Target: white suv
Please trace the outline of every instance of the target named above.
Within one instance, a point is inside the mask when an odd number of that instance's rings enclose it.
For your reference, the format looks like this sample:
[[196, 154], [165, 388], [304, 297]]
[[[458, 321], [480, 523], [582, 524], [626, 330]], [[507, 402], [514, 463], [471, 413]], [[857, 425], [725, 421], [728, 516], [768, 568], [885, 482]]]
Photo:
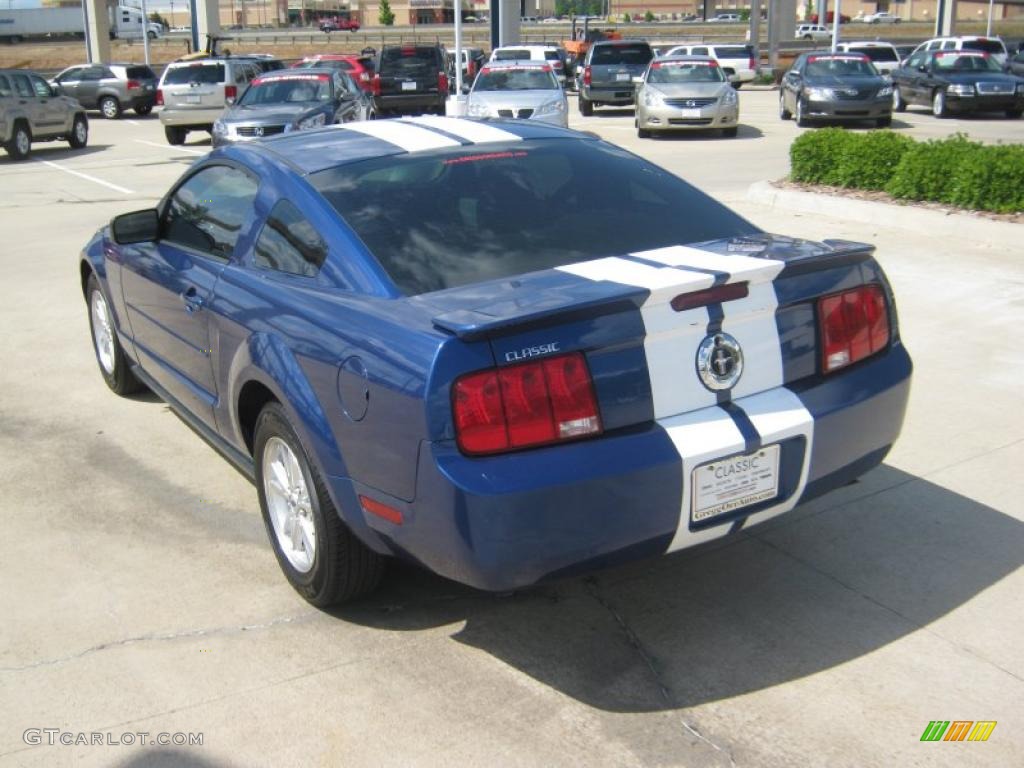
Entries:
[[568, 76], [564, 51], [557, 46], [549, 45], [509, 45], [496, 48], [492, 51], [489, 61], [536, 61], [545, 62], [550, 65], [560, 83], [564, 88], [567, 84]]
[[832, 39], [832, 32], [827, 27], [817, 24], [802, 24], [796, 27], [795, 39], [810, 40], [819, 41]]
[[753, 47], [745, 44], [714, 44], [701, 43], [675, 46], [661, 55], [665, 57], [670, 56], [709, 56], [717, 60], [734, 87], [738, 89], [744, 83], [752, 81], [757, 73], [757, 62], [755, 61]]
[[863, 54], [869, 58], [880, 73], [884, 75], [889, 75], [900, 66], [900, 57], [895, 47], [889, 43], [873, 41], [841, 42], [837, 47], [838, 51]]
[[934, 38], [926, 41], [915, 48], [912, 55], [924, 51], [955, 51], [964, 50], [985, 52], [991, 55], [1001, 65], [1006, 62], [1008, 54], [1004, 43], [1000, 37], [967, 36]]

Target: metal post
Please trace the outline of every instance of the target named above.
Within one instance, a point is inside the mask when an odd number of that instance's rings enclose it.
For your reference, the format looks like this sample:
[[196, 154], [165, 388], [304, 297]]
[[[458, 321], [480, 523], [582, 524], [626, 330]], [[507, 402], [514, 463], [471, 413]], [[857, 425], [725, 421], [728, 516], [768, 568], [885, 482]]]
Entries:
[[837, 50], [841, 20], [841, 15], [840, 10], [841, 0], [835, 0], [835, 7], [834, 11], [831, 50], [834, 52]]
[[760, 70], [760, 47], [759, 43], [760, 39], [760, 0], [751, 0], [750, 9], [750, 22], [749, 31], [750, 41], [753, 51], [753, 56], [755, 63], [755, 75]]
[[986, 32], [986, 36], [990, 37], [992, 34], [993, 12], [994, 0], [989, 0], [988, 13], [987, 25]]
[[150, 63], [149, 33], [148, 25], [149, 23], [146, 2], [146, 0], [141, 0], [142, 20], [142, 30], [144, 50], [144, 57], [147, 67]]

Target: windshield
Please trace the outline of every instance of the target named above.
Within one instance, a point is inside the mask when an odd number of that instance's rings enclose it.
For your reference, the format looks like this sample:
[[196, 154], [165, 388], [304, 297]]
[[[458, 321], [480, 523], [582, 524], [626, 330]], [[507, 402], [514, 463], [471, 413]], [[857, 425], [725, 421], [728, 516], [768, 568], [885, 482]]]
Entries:
[[558, 89], [558, 84], [550, 70], [536, 68], [507, 68], [483, 69], [479, 75], [473, 87], [473, 92], [490, 91], [508, 91], [553, 90]]
[[812, 77], [873, 76], [877, 76], [878, 72], [870, 62], [864, 58], [859, 56], [844, 57], [840, 56], [832, 56], [830, 57], [809, 57], [806, 69], [806, 75]]
[[937, 71], [976, 72], [1002, 72], [1001, 67], [988, 55], [975, 53], [943, 52], [935, 55], [933, 61], [933, 68]]
[[871, 46], [869, 47], [850, 48], [849, 51], [853, 53], [857, 53], [865, 56], [872, 61], [879, 62], [894, 62], [899, 60], [896, 51], [892, 48], [881, 46]]
[[396, 155], [333, 168], [310, 175], [309, 180], [358, 235], [402, 291], [410, 295], [540, 270], [585, 260], [666, 246], [757, 233], [756, 227], [674, 175], [613, 145], [593, 140], [549, 139], [459, 147], [439, 152]]
[[725, 82], [725, 77], [716, 62], [653, 62], [646, 82], [656, 84], [706, 82]]
[[284, 103], [300, 103], [330, 101], [332, 97], [329, 77], [325, 75], [282, 75], [256, 78], [237, 103], [247, 106]]
[[225, 79], [225, 65], [219, 64], [195, 64], [184, 66], [167, 68], [164, 77], [164, 85], [176, 85], [193, 83], [208, 84], [222, 84]]

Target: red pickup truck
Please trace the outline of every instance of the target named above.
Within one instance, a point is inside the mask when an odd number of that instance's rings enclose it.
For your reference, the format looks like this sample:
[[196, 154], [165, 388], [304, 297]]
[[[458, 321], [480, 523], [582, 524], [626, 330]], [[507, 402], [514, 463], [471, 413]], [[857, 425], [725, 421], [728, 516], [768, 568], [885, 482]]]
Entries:
[[337, 31], [343, 31], [347, 30], [353, 32], [360, 30], [360, 23], [354, 19], [337, 17], [332, 19], [325, 19], [321, 20], [319, 28], [323, 32], [327, 33]]

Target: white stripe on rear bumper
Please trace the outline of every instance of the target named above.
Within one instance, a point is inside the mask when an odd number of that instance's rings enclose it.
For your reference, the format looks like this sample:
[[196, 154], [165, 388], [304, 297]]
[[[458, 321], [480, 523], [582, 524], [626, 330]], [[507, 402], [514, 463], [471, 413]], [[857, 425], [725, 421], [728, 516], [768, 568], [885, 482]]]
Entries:
[[474, 143], [488, 143], [512, 141], [521, 141], [521, 137], [511, 132], [481, 123], [462, 119], [427, 115], [409, 118], [404, 118], [401, 122], [418, 124], [430, 128], [435, 128]]
[[374, 120], [362, 122], [346, 123], [342, 129], [359, 132], [395, 145], [408, 152], [413, 152], [461, 146], [458, 141], [433, 131], [396, 120]]

